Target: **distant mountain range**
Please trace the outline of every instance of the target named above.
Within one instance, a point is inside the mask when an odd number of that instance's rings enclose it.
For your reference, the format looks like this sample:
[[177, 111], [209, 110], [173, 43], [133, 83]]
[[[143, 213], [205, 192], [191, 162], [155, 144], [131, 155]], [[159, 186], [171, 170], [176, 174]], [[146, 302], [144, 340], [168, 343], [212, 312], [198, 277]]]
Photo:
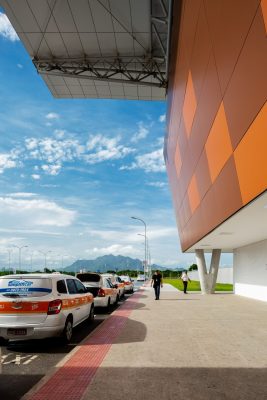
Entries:
[[[110, 255], [105, 255], [92, 260], [78, 260], [69, 266], [64, 269], [67, 272], [77, 272], [84, 269], [88, 271], [97, 272], [102, 273], [111, 270], [115, 271], [128, 270], [138, 270], [143, 271], [143, 265], [141, 260], [123, 256], [119, 255], [118, 256]], [[163, 267], [153, 264], [152, 269], [166, 270], [167, 268]]]

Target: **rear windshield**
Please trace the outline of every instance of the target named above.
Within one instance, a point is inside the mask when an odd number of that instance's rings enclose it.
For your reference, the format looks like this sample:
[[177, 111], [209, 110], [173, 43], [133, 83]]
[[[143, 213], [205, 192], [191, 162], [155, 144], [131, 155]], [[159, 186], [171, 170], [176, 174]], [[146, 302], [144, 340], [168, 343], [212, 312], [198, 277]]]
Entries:
[[8, 297], [39, 297], [44, 296], [52, 292], [52, 284], [51, 279], [47, 278], [33, 277], [27, 277], [19, 278], [21, 277], [16, 278], [12, 277], [13, 278], [0, 278], [0, 295]]
[[100, 280], [100, 275], [87, 273], [78, 273], [76, 276], [80, 281], [85, 282], [99, 282]]

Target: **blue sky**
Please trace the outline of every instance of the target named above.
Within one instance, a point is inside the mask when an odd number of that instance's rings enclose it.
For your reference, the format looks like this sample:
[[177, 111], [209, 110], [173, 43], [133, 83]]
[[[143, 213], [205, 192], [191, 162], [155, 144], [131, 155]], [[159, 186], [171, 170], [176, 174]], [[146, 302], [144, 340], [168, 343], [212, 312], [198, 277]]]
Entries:
[[143, 233], [143, 226], [136, 221], [130, 219], [131, 215], [144, 219], [147, 223], [152, 262], [165, 266], [174, 266], [182, 262], [186, 265], [194, 261], [194, 255], [181, 254], [175, 220], [162, 153], [163, 139], [165, 132], [165, 122], [166, 102], [158, 102], [102, 100], [54, 99], [41, 78], [37, 73], [28, 55], [7, 21], [5, 15], [0, 13], [0, 50], [1, 54], [0, 75], [1, 88], [0, 95], [0, 260], [0, 266], [8, 263], [8, 249], [12, 249], [11, 258], [12, 265], [18, 263], [18, 250], [14, 246], [29, 246], [22, 251], [22, 265], [41, 266], [44, 258], [41, 252], [51, 251], [47, 257], [47, 265], [54, 266], [68, 265], [77, 259], [91, 259], [104, 254], [125, 255], [143, 259], [144, 243], [139, 233]]

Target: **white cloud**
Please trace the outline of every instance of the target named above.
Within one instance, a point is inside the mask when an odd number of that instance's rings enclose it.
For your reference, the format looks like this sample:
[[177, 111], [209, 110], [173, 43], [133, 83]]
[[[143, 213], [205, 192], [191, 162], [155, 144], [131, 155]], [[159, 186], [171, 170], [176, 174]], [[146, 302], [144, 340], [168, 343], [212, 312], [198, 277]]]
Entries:
[[61, 169], [61, 165], [57, 164], [52, 165], [48, 165], [44, 164], [46, 165], [42, 165], [42, 167], [41, 167], [43, 170], [44, 171], [48, 174], [54, 176], [58, 175]]
[[0, 216], [1, 220], [5, 218], [9, 220], [10, 224], [22, 227], [24, 226], [29, 227], [30, 225], [35, 226], [50, 226], [65, 227], [71, 225], [76, 216], [76, 212], [62, 207], [55, 202], [40, 198], [31, 198], [25, 199], [24, 197], [20, 198], [15, 198], [6, 196], [4, 197], [0, 197]]
[[127, 170], [142, 169], [146, 172], [165, 172], [166, 169], [163, 154], [162, 149], [159, 149], [152, 152], [141, 155], [135, 157], [135, 161], [130, 165], [129, 166], [125, 165], [120, 168], [122, 170]]
[[37, 148], [38, 144], [38, 140], [35, 138], [29, 138], [25, 140], [25, 145], [27, 150], [32, 150]]
[[46, 119], [51, 120], [58, 119], [60, 118], [59, 114], [58, 114], [54, 112], [51, 112], [46, 115]]
[[166, 114], [162, 114], [164, 115], [160, 115], [159, 119], [159, 123], [160, 122], [162, 123], [166, 121]]
[[58, 187], [61, 185], [55, 184], [42, 184], [39, 186], [47, 188], [53, 188]]
[[120, 137], [109, 138], [99, 134], [94, 136], [90, 136], [90, 137], [86, 145], [87, 150], [92, 152], [84, 155], [85, 161], [89, 164], [93, 164], [109, 160], [114, 160], [123, 158], [136, 150], [119, 144], [120, 140]]
[[[73, 163], [77, 161], [92, 165], [98, 163], [121, 159], [134, 152], [134, 148], [124, 146], [120, 143], [121, 139], [119, 136], [115, 137], [107, 137], [100, 134], [89, 137], [88, 141], [83, 144], [79, 140], [72, 137], [68, 138], [65, 135], [66, 131], [62, 130], [55, 130], [53, 134], [57, 137], [42, 137], [44, 138], [29, 137], [24, 140], [24, 145], [20, 146], [19, 151], [16, 147], [10, 153], [0, 154], [0, 175], [6, 169], [22, 166], [22, 162], [19, 158], [24, 161], [34, 160], [32, 179], [39, 180], [42, 172], [48, 175], [57, 176], [64, 166], [64, 163]], [[72, 168], [69, 164], [67, 167]], [[86, 172], [89, 172], [87, 167]]]
[[23, 69], [23, 65], [19, 63], [18, 62], [17, 66], [19, 69]]
[[4, 153], [0, 154], [0, 174], [2, 174], [5, 170], [6, 169], [14, 168], [18, 166], [18, 162], [16, 160], [18, 156], [15, 151], [10, 153]]
[[157, 146], [163, 146], [164, 142], [164, 137], [159, 137], [161, 138], [158, 138], [156, 142]]
[[131, 142], [136, 143], [140, 140], [145, 139], [149, 133], [149, 130], [145, 127], [144, 126], [142, 121], [138, 123], [138, 130], [133, 136], [131, 140]]
[[11, 193], [6, 196], [9, 196], [13, 198], [18, 198], [16, 197], [23, 198], [29, 198], [37, 196], [37, 194], [36, 193], [24, 192], [18, 192], [14, 193]]
[[42, 177], [38, 174], [32, 174], [31, 176], [34, 180], [38, 180]]
[[169, 227], [159, 226], [149, 227], [149, 238], [153, 240], [158, 239], [160, 239], [168, 237], [174, 237], [176, 238], [178, 233], [176, 227]]
[[0, 12], [0, 35], [9, 40], [13, 42], [20, 40], [16, 33], [10, 22], [5, 14]]
[[54, 132], [55, 137], [58, 139], [62, 139], [64, 136], [66, 132], [65, 130], [60, 129], [56, 129]]
[[112, 254], [115, 255], [127, 255], [125, 256], [132, 255], [136, 255], [136, 251], [133, 246], [129, 245], [114, 244], [107, 247], [97, 248], [99, 247], [94, 247], [93, 250], [89, 250], [85, 251], [88, 253], [92, 253], [96, 256]]
[[[62, 236], [62, 233], [57, 232], [53, 231], [47, 231], [36, 229], [18, 229], [17, 227], [13, 229], [4, 228], [0, 228], [0, 233], [14, 233], [31, 234], [36, 235], [36, 234], [52, 236]], [[17, 237], [16, 239], [18, 239]]]
[[167, 183], [165, 182], [157, 181], [155, 182], [147, 182], [147, 185], [150, 186], [158, 188], [163, 188], [167, 186]]
[[[84, 147], [76, 140], [71, 139], [59, 140], [47, 137], [43, 138], [44, 139], [28, 138], [25, 141], [26, 149], [30, 151], [26, 157], [30, 159], [38, 160], [45, 163], [40, 167], [46, 174], [53, 175], [57, 175], [60, 171], [62, 167], [62, 163], [68, 161], [73, 161], [78, 158], [82, 155], [84, 151]], [[34, 168], [36, 169], [36, 165]]]

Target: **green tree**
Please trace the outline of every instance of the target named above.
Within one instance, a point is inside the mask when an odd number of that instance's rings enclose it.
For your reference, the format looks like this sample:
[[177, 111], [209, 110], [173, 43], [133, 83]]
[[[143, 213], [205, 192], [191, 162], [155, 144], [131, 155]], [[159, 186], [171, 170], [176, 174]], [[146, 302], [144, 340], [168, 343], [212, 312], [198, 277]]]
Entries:
[[197, 264], [193, 264], [189, 267], [189, 271], [193, 271], [198, 270]]

